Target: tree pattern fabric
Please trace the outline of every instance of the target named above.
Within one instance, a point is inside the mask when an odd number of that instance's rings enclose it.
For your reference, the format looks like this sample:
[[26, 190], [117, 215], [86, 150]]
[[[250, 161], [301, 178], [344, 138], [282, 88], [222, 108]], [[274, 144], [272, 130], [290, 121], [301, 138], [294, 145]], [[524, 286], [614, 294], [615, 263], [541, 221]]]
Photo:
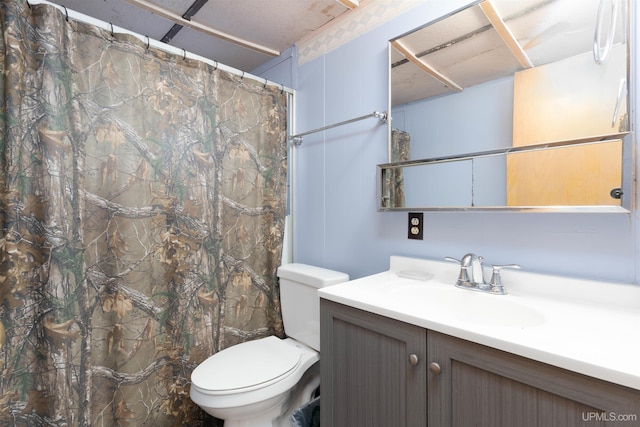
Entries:
[[53, 6], [6, 0], [1, 3], [0, 90], [4, 97], [0, 110], [0, 223], [0, 425], [51, 426], [202, 425], [213, 422], [189, 398], [190, 372], [207, 357], [233, 344], [269, 335], [283, 336], [276, 271], [281, 259], [286, 201], [286, 94], [280, 89], [236, 76], [199, 61], [155, 50], [131, 35], [118, 34], [71, 20]]

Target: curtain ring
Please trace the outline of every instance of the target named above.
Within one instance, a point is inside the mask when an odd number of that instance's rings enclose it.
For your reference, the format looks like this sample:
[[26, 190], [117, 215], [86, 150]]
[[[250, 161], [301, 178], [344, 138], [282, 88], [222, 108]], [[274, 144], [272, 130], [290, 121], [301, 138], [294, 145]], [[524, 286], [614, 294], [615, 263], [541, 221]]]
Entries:
[[284, 92], [284, 86], [285, 85], [281, 84], [281, 90], [280, 94], [282, 95]]
[[146, 37], [146, 45], [145, 50], [148, 50], [150, 46], [150, 39], [148, 35], [144, 37]]
[[108, 23], [110, 24], [110, 34], [112, 38], [112, 42], [114, 38], [115, 40], [115, 37], [114, 28], [112, 23]]
[[267, 81], [266, 77], [263, 85], [263, 90], [264, 88], [265, 90], [268, 83], [268, 79]]
[[214, 70], [215, 72], [218, 68], [219, 64], [217, 60], [214, 60], [215, 64]]
[[[60, 5], [64, 8], [65, 14], [65, 19], [68, 23], [69, 20], [69, 17], [67, 8], [64, 5]], [[28, 2], [27, 3], [28, 5]]]
[[181, 59], [186, 60], [186, 56], [187, 54], [185, 49], [183, 47], [182, 51], [183, 49], [183, 58]]
[[241, 80], [245, 79], [244, 78], [245, 73], [246, 72], [242, 71]]

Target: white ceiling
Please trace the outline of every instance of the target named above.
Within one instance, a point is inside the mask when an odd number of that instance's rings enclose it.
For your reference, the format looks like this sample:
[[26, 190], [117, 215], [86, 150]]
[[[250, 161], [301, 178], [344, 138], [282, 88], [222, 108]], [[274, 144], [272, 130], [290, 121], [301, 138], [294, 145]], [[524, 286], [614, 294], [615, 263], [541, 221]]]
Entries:
[[[340, 15], [351, 10], [338, 0], [208, 0], [190, 20], [250, 42], [258, 44], [279, 52], [283, 51]], [[172, 21], [137, 5], [135, 0], [49, 0], [69, 9], [160, 41], [174, 25]], [[274, 56], [214, 37], [184, 26], [167, 44], [174, 46], [241, 70], [250, 72]], [[194, 0], [146, 0], [153, 8], [157, 7], [180, 17], [194, 4]]]

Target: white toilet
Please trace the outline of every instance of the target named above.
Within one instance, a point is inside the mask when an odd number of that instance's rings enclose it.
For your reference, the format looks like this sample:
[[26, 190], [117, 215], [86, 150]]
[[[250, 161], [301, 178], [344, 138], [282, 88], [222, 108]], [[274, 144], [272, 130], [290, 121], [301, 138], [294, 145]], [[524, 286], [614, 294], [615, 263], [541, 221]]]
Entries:
[[294, 263], [278, 267], [283, 322], [287, 338], [281, 339], [273, 336], [242, 343], [225, 349], [208, 358], [192, 372], [190, 396], [193, 401], [208, 413], [224, 421], [224, 427], [290, 427], [288, 418], [292, 411], [310, 401], [320, 382], [319, 369], [320, 331], [319, 299], [316, 289], [344, 282], [349, 279], [347, 274], [308, 265]]

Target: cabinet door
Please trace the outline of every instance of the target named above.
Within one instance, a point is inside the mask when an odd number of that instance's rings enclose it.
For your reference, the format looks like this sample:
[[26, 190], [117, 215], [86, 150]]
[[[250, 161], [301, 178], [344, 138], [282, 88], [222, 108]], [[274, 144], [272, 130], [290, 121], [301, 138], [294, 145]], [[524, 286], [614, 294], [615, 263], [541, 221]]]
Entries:
[[439, 364], [440, 373], [428, 372], [429, 425], [465, 427], [474, 426], [510, 427], [514, 426], [561, 427], [584, 426], [640, 426], [640, 391], [605, 382], [463, 340], [428, 331], [428, 362]]
[[507, 206], [556, 206], [560, 205], [573, 206], [620, 205], [622, 200], [612, 198], [611, 191], [622, 186], [622, 139], [604, 143], [572, 146], [547, 150], [512, 153], [507, 157]]
[[377, 427], [426, 427], [426, 331], [422, 328], [321, 299], [321, 424], [326, 427], [352, 427], [356, 426]]

